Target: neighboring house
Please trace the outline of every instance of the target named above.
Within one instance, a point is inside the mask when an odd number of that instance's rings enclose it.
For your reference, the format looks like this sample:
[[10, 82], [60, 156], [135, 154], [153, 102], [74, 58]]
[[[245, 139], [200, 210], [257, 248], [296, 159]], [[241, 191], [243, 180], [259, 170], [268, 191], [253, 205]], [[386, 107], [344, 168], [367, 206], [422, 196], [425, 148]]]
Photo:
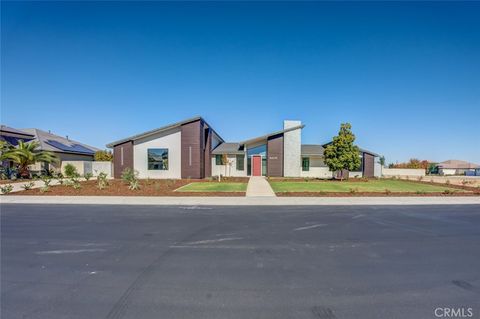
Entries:
[[[138, 171], [141, 178], [202, 178], [221, 175], [228, 176], [260, 176], [285, 177], [310, 177], [327, 178], [332, 177], [332, 173], [323, 162], [323, 145], [301, 145], [301, 132], [304, 127], [300, 121], [284, 121], [284, 129], [239, 142], [225, 142], [215, 130], [201, 117], [196, 117], [116, 141], [106, 145], [114, 150], [114, 177], [118, 179], [125, 168], [132, 168]], [[375, 167], [377, 154], [368, 151], [362, 150], [360, 155], [362, 159], [362, 165], [360, 171], [350, 175], [371, 177], [380, 175], [380, 169]]]
[[[61, 161], [93, 161], [95, 152], [100, 150], [96, 148], [70, 139], [66, 137], [59, 136], [39, 129], [32, 128], [30, 129], [15, 129], [17, 135], [23, 134], [28, 137], [28, 139], [21, 137], [15, 137], [17, 141], [20, 139], [27, 141], [35, 141], [39, 142], [39, 150], [49, 151], [53, 153], [60, 159], [59, 163], [47, 165], [43, 163], [36, 163], [35, 165], [31, 165], [30, 170], [36, 172], [51, 169], [59, 171], [61, 166]], [[11, 145], [16, 145], [11, 135], [4, 135], [4, 130], [2, 125], [2, 139], [9, 141]], [[10, 127], [7, 133], [13, 131]]]
[[471, 174], [473, 175], [480, 170], [480, 165], [460, 160], [449, 160], [439, 163], [438, 163], [436, 167], [438, 171], [438, 174], [443, 175], [462, 175]]

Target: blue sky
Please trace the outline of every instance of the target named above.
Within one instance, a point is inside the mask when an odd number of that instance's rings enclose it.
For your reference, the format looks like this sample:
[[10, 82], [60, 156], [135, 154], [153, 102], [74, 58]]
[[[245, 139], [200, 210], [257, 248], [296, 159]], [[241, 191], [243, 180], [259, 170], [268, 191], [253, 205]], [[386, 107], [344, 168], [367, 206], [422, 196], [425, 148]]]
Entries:
[[301, 119], [306, 126], [303, 132], [303, 143], [324, 143], [335, 135], [341, 122], [351, 122], [360, 146], [385, 155], [388, 162], [404, 161], [412, 157], [437, 161], [456, 158], [480, 163], [480, 3], [470, 2], [405, 2], [251, 3], [86, 2], [1, 2], [1, 123], [19, 128], [38, 127], [102, 148], [108, 142], [200, 114], [227, 140], [237, 141], [282, 128], [282, 119]]

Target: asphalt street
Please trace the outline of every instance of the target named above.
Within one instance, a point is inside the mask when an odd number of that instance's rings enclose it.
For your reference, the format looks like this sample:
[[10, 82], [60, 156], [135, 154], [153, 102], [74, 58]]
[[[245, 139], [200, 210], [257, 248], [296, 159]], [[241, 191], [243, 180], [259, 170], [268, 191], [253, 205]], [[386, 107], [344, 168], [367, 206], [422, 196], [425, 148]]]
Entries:
[[61, 205], [33, 205], [1, 204], [1, 318], [168, 318], [276, 318], [438, 318], [434, 313], [437, 308], [471, 308], [473, 318], [480, 318], [480, 205], [407, 206], [328, 206], [240, 207]]

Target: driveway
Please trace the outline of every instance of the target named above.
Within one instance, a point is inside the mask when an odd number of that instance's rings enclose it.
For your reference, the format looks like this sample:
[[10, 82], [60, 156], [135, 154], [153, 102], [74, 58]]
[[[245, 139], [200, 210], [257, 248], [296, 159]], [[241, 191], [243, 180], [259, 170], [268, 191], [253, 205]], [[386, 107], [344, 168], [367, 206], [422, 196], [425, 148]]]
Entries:
[[480, 205], [417, 206], [317, 206], [259, 207], [253, 206], [231, 207], [183, 206], [35, 205], [1, 204], [1, 318], [276, 318], [436, 318], [433, 311], [440, 307], [472, 307], [474, 318], [480, 318]]

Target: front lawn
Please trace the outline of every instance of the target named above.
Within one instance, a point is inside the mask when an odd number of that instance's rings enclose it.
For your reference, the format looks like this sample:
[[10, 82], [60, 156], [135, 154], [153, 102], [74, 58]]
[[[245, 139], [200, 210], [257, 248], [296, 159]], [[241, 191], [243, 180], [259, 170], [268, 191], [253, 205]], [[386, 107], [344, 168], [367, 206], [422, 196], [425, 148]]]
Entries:
[[379, 192], [420, 193], [441, 193], [445, 191], [457, 192], [462, 190], [440, 185], [434, 185], [402, 180], [379, 180], [357, 181], [348, 180], [350, 181], [275, 181], [270, 181], [271, 186], [275, 192], [360, 192]]
[[191, 183], [176, 190], [176, 191], [181, 192], [245, 192], [247, 187], [247, 183], [229, 182], [193, 182]]

